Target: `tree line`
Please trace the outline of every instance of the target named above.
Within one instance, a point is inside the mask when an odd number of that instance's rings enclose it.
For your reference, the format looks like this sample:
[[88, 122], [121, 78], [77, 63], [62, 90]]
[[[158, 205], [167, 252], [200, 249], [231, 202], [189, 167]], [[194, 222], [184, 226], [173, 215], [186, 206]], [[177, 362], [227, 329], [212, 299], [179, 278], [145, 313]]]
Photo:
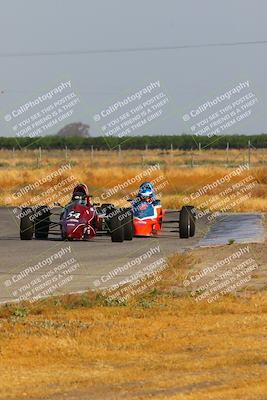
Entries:
[[48, 136], [31, 138], [29, 137], [0, 137], [0, 149], [15, 149], [24, 148], [35, 149], [39, 147], [46, 149], [63, 149], [67, 147], [69, 149], [90, 149], [103, 150], [119, 148], [123, 149], [160, 149], [164, 150], [173, 149], [178, 149], [187, 150], [199, 148], [203, 148], [225, 149], [229, 143], [229, 148], [245, 148], [249, 146], [253, 146], [257, 148], [267, 148], [267, 134], [253, 135], [228, 135], [223, 137], [215, 136], [211, 137], [203, 136], [199, 137], [184, 134], [180, 135], [167, 135], [145, 136], [140, 136], [120, 138], [116, 137], [76, 137]]

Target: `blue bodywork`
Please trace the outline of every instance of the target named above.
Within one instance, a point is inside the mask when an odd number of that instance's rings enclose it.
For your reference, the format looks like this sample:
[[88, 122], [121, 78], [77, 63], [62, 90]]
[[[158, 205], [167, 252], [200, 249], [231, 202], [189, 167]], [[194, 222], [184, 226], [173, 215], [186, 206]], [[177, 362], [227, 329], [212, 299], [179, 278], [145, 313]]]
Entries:
[[137, 199], [132, 202], [133, 211], [133, 215], [134, 217], [142, 219], [147, 218], [151, 218], [156, 217], [154, 206], [159, 204], [160, 203], [157, 199], [155, 202], [149, 203], [145, 201], [139, 200], [141, 199]]

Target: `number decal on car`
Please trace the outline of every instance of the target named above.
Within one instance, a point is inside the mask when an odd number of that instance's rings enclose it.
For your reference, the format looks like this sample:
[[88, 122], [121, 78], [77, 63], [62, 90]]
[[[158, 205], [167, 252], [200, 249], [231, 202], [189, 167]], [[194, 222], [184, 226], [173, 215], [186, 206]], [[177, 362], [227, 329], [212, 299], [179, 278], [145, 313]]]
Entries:
[[80, 215], [80, 212], [76, 212], [72, 210], [72, 212], [71, 210], [67, 217], [67, 219], [79, 219]]

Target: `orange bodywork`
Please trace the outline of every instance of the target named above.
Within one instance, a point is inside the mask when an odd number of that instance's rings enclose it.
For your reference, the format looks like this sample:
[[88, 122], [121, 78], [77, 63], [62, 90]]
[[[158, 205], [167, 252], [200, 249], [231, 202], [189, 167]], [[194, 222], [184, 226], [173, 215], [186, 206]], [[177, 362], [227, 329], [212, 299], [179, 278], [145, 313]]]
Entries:
[[164, 213], [164, 212], [161, 206], [156, 206], [155, 209], [155, 213], [154, 217], [149, 217], [143, 218], [133, 217], [134, 235], [137, 236], [151, 236], [157, 234], [161, 231], [162, 227], [162, 220]]

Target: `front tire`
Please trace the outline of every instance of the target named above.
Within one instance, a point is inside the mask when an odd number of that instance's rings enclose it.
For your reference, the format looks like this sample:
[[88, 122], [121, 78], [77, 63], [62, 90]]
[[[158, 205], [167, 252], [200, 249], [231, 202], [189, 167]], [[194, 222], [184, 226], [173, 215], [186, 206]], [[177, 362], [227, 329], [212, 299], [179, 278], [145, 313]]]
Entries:
[[190, 223], [190, 219], [189, 210], [184, 206], [183, 206], [180, 212], [179, 228], [179, 232], [180, 238], [189, 238], [190, 234], [190, 228], [191, 224]]
[[194, 209], [194, 206], [186, 206], [184, 207], [188, 210], [190, 221], [190, 237], [193, 237], [195, 234], [196, 227], [195, 216], [192, 210]]

